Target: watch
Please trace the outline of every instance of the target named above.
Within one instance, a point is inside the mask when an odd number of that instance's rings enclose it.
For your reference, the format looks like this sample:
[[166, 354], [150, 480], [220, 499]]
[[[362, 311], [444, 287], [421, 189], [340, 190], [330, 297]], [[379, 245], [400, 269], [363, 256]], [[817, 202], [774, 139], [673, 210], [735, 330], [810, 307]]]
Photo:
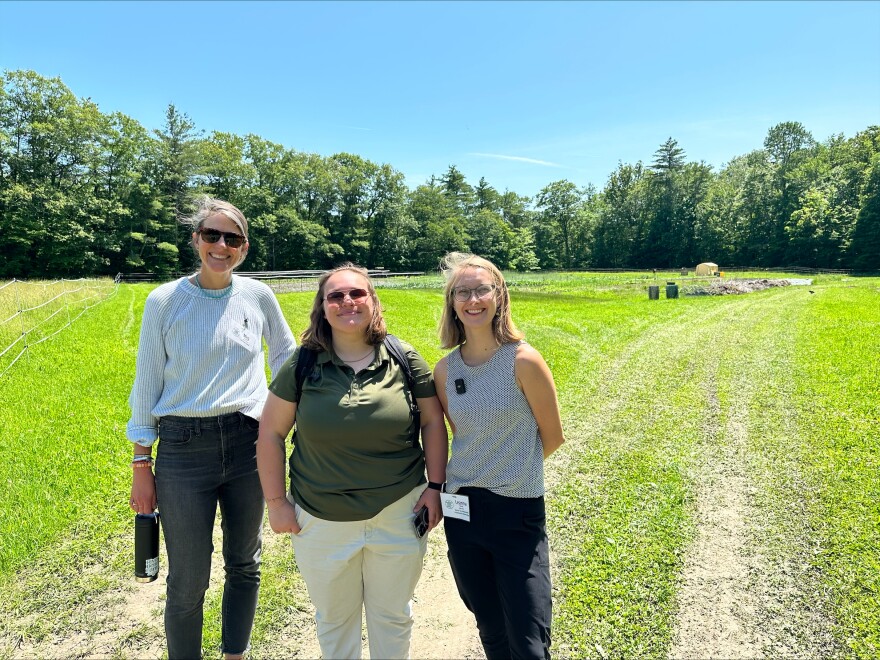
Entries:
[[442, 491], [442, 486], [444, 486], [440, 483], [428, 481], [427, 487], [430, 489], [436, 490], [438, 491]]

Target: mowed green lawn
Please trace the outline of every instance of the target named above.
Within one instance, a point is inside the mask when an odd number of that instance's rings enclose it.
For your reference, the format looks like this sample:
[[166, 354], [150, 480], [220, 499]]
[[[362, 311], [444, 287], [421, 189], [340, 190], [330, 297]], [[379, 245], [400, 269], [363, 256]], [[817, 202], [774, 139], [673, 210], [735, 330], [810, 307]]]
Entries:
[[[562, 657], [664, 657], [672, 641], [687, 550], [696, 533], [695, 504], [700, 471], [709, 458], [728, 447], [746, 478], [750, 528], [744, 553], [760, 554], [771, 584], [781, 584], [775, 603], [765, 602], [751, 620], [767, 631], [766, 655], [812, 630], [803, 620], [821, 620], [828, 640], [800, 639], [801, 648], [819, 653], [867, 658], [880, 655], [880, 411], [880, 278], [817, 277], [812, 287], [786, 287], [739, 296], [649, 301], [644, 288], [618, 276], [568, 275], [512, 281], [514, 318], [551, 365], [559, 391], [568, 443], [547, 463], [548, 505], [555, 589], [554, 653]], [[14, 655], [21, 640], [81, 637], [84, 651], [102, 628], [90, 605], [131, 587], [131, 516], [127, 505], [130, 446], [124, 437], [141, 313], [149, 285], [121, 285], [118, 293], [21, 359], [0, 383], [0, 656]], [[276, 633], [290, 613], [302, 608], [304, 593], [290, 557], [267, 554], [254, 645], [256, 657], [284, 653]], [[389, 329], [417, 347], [431, 364], [442, 356], [435, 333], [442, 299], [439, 289], [380, 289]], [[294, 293], [278, 298], [295, 334], [304, 327], [313, 294]], [[138, 644], [157, 632], [154, 620], [115, 647], [117, 656], [137, 657]], [[218, 641], [218, 592], [212, 587], [208, 603], [206, 649]], [[754, 584], [756, 594], [767, 592], [767, 584]]]

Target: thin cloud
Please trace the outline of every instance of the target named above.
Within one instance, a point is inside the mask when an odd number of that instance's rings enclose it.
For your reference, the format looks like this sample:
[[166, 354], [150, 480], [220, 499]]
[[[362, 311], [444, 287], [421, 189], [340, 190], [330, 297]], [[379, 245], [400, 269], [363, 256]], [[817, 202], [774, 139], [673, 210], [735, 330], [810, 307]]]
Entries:
[[549, 167], [555, 167], [559, 168], [564, 167], [563, 165], [547, 161], [523, 157], [498, 154], [478, 153], [470, 153], [469, 155], [473, 156], [520, 162], [539, 165]]

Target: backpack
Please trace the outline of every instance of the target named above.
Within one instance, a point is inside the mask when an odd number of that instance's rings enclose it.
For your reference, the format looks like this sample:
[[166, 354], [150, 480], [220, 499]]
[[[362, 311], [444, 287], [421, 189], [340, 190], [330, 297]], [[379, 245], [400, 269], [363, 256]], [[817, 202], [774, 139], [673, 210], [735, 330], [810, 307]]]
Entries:
[[[383, 342], [390, 356], [403, 370], [405, 378], [411, 417], [414, 422], [414, 428], [412, 440], [413, 446], [417, 446], [421, 428], [420, 419], [420, 414], [415, 395], [415, 380], [411, 366], [398, 337], [388, 333]], [[302, 387], [307, 375], [311, 376], [317, 362], [318, 351], [300, 346], [295, 373], [295, 379], [297, 390], [295, 403], [299, 403], [302, 392]]]

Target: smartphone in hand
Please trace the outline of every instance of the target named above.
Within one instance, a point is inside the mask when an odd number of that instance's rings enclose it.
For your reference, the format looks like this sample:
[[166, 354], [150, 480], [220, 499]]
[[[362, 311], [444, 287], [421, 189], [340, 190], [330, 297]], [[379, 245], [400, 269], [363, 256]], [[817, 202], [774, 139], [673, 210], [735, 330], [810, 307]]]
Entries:
[[428, 508], [424, 505], [416, 514], [413, 520], [413, 524], [416, 536], [421, 539], [427, 532], [429, 527], [428, 514]]

